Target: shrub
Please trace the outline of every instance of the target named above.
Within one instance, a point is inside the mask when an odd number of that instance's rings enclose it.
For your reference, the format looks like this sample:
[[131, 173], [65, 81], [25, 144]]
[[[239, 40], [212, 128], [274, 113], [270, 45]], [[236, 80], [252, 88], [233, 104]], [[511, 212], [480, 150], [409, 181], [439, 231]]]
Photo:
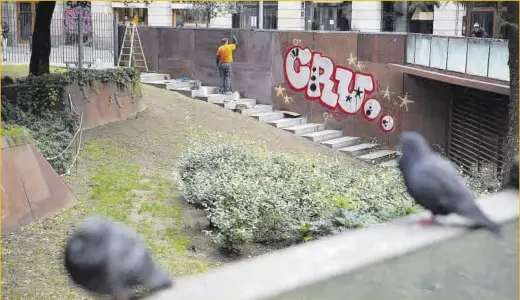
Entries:
[[[341, 164], [334, 158], [314, 155], [304, 157], [267, 151], [264, 146], [257, 143], [250, 143], [228, 135], [213, 133], [195, 132], [187, 139], [186, 150], [181, 158], [180, 178], [181, 194], [188, 203], [205, 210], [211, 225], [207, 232], [218, 246], [234, 252], [239, 251], [239, 246], [247, 242], [290, 244], [340, 232], [344, 230], [370, 226], [423, 210], [411, 198], [407, 192], [398, 169], [386, 169], [374, 166], [362, 168], [353, 168]], [[499, 181], [491, 174], [476, 176], [462, 176], [477, 197], [496, 191]]]
[[346, 229], [369, 226], [411, 213], [417, 209], [406, 193], [400, 177], [394, 172], [375, 167], [358, 170], [353, 170], [341, 165], [335, 158], [319, 156], [302, 157], [293, 155], [269, 152], [257, 145], [234, 141], [226, 135], [216, 134], [204, 134], [188, 140], [186, 150], [181, 159], [180, 181], [182, 196], [188, 203], [205, 210], [212, 227], [208, 232], [218, 246], [228, 250], [237, 251], [240, 245], [249, 242], [291, 244], [325, 235], [336, 233]]

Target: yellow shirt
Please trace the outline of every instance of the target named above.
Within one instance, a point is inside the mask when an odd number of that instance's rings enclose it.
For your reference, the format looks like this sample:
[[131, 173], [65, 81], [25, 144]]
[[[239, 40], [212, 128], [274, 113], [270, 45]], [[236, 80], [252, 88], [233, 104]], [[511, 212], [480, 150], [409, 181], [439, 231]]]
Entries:
[[219, 61], [222, 63], [231, 63], [233, 62], [233, 58], [232, 51], [236, 49], [236, 45], [234, 44], [227, 44], [220, 46], [217, 51], [217, 55], [219, 56]]
[[139, 21], [139, 17], [136, 13], [132, 19], [131, 23], [134, 23], [132, 24], [137, 25]]

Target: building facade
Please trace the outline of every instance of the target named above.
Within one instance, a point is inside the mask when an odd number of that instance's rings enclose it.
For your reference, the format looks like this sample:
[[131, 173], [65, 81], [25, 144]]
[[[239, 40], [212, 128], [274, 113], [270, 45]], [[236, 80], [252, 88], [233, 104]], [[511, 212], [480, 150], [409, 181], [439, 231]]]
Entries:
[[[109, 32], [109, 18], [116, 16], [118, 22], [132, 21], [145, 26], [238, 28], [247, 29], [260, 26], [264, 29], [293, 30], [354, 31], [371, 32], [412, 32], [438, 35], [461, 36], [469, 36], [472, 24], [479, 23], [493, 38], [507, 38], [499, 25], [498, 19], [499, 13], [490, 8], [482, 7], [468, 9], [451, 2], [441, 2], [440, 7], [429, 7], [426, 11], [418, 10], [411, 12], [406, 2], [377, 2], [355, 1], [332, 2], [316, 1], [262, 1], [263, 21], [258, 20], [259, 2], [240, 2], [241, 9], [225, 9], [208, 20], [207, 16], [193, 9], [191, 4], [182, 1], [162, 2], [149, 1], [133, 2], [112, 2], [66, 1], [57, 3], [53, 18], [52, 36], [66, 36], [61, 39], [53, 39], [53, 43], [64, 43], [73, 37], [74, 18], [81, 14], [88, 20], [86, 24], [88, 33], [102, 40], [114, 34]], [[26, 44], [30, 42], [34, 25], [36, 2], [5, 2], [2, 6], [2, 19], [9, 24], [10, 30], [8, 45]]]

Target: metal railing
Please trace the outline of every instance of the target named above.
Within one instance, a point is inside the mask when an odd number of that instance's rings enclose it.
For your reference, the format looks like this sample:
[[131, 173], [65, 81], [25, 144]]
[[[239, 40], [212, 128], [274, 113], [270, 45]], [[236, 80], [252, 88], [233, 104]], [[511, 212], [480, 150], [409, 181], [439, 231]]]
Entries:
[[506, 81], [509, 81], [509, 73], [508, 60], [509, 56], [507, 40], [442, 36], [438, 36], [422, 34], [413, 34], [411, 33], [407, 35], [406, 56], [406, 62], [412, 64], [444, 70]]
[[[114, 43], [117, 26], [116, 16], [112, 14], [96, 14], [86, 10], [77, 9], [66, 10], [62, 12], [57, 9], [53, 15], [51, 25], [51, 45], [50, 64], [57, 66], [73, 66], [84, 67], [95, 66], [100, 68], [114, 66], [115, 52]], [[2, 7], [2, 21], [7, 23], [10, 28], [3, 46], [3, 64], [29, 64], [32, 47], [32, 37], [35, 14], [34, 10], [24, 11], [13, 6]]]

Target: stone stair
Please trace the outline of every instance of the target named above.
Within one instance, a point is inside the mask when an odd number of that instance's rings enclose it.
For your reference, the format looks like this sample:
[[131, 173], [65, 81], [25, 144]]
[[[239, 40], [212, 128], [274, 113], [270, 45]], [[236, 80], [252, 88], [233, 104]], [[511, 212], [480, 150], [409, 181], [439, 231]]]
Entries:
[[257, 104], [255, 99], [242, 98], [238, 92], [223, 95], [217, 93], [219, 88], [210, 86], [202, 86], [199, 81], [193, 80], [179, 80], [171, 79], [169, 75], [152, 73], [142, 73], [141, 78], [142, 82], [148, 84], [161, 88], [171, 90], [182, 94], [188, 97], [197, 99], [218, 105], [224, 108], [231, 110], [272, 126], [289, 132], [309, 140], [339, 151], [368, 163], [375, 164], [385, 168], [393, 168], [397, 167], [397, 151], [385, 149], [380, 149], [380, 145], [374, 143], [364, 142], [361, 137], [344, 136], [342, 130], [335, 130], [325, 129], [324, 124], [312, 123], [307, 123], [307, 118], [293, 115], [294, 114], [275, 110], [271, 105]]

